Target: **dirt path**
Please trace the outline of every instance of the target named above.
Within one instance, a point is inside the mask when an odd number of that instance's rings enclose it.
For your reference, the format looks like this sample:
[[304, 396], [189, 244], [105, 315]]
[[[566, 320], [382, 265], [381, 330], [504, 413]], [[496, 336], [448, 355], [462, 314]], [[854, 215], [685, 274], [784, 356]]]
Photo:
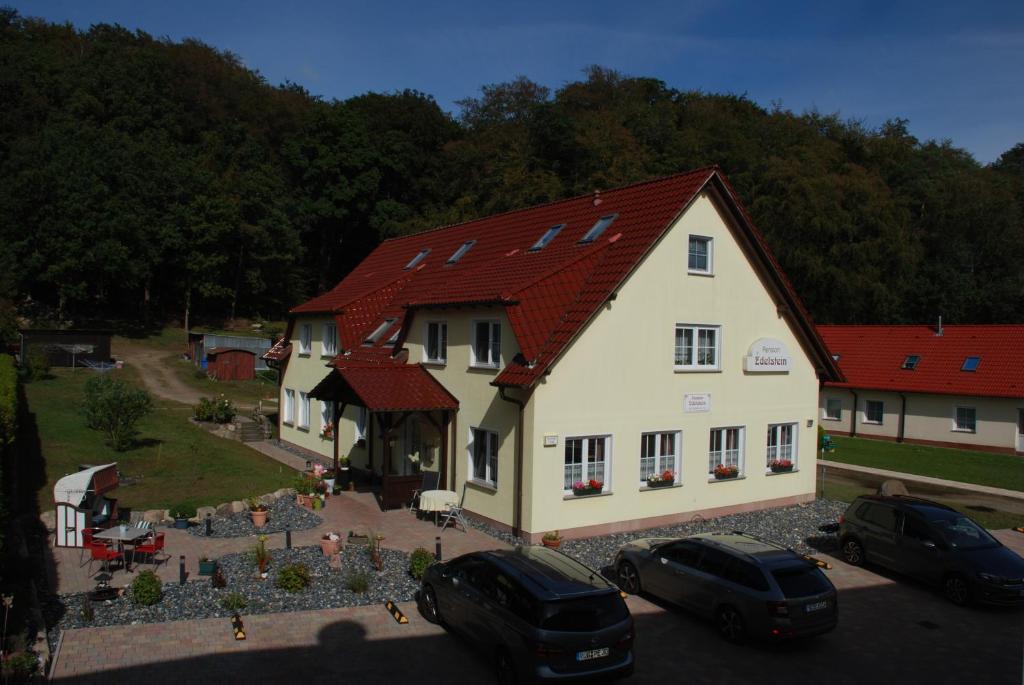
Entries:
[[158, 397], [190, 405], [197, 404], [202, 396], [201, 392], [186, 385], [171, 372], [166, 366], [164, 360], [170, 353], [166, 350], [153, 349], [137, 346], [123, 346], [115, 352], [127, 363], [137, 368], [144, 383], [149, 391]]

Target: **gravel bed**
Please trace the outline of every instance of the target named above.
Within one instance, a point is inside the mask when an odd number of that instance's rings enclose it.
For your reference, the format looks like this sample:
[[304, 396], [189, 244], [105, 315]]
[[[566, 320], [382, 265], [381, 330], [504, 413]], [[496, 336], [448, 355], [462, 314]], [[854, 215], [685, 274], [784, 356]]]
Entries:
[[[223, 517], [217, 516], [211, 517], [212, 531], [210, 537], [221, 538], [244, 537], [282, 532], [288, 527], [294, 531], [314, 528], [320, 525], [324, 519], [308, 509], [297, 504], [294, 499], [282, 497], [268, 506], [268, 516], [266, 526], [258, 529], [252, 524], [249, 512], [243, 512]], [[201, 521], [198, 525], [189, 527], [188, 533], [198, 537], [207, 537], [205, 523]]]
[[[222, 607], [221, 600], [230, 593], [237, 592], [246, 597], [248, 604], [240, 613], [247, 615], [378, 604], [391, 600], [399, 602], [413, 600], [418, 584], [409, 573], [409, 558], [404, 552], [382, 549], [383, 570], [378, 572], [374, 569], [365, 545], [347, 545], [341, 550], [341, 569], [332, 569], [319, 546], [274, 550], [267, 579], [258, 579], [254, 562], [247, 553], [225, 555], [219, 559], [219, 566], [227, 581], [225, 589], [214, 588], [208, 576], [184, 584], [164, 583], [162, 601], [148, 607], [135, 606], [130, 599], [130, 589], [123, 597], [104, 602], [93, 603], [94, 619], [87, 623], [82, 616], [84, 593], [63, 594], [52, 598], [48, 612], [60, 618], [55, 627], [61, 629], [147, 623], [217, 617], [228, 617], [234, 613]], [[275, 586], [278, 570], [291, 563], [304, 563], [310, 570], [313, 582], [303, 591], [291, 594]], [[355, 593], [348, 589], [346, 581], [352, 574], [366, 573], [369, 581], [367, 593]]]

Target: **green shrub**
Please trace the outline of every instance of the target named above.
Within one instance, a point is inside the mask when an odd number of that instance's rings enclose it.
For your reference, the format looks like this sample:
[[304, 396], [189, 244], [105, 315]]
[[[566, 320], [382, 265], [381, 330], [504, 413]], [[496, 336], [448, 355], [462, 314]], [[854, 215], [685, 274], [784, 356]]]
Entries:
[[193, 407], [193, 413], [196, 420], [206, 422], [213, 422], [223, 424], [231, 422], [234, 418], [237, 412], [231, 400], [222, 396], [219, 398], [201, 398], [198, 404]]
[[2, 673], [4, 682], [28, 682], [30, 677], [35, 673], [39, 665], [39, 658], [33, 653], [26, 651], [8, 655], [3, 662], [2, 669]]
[[417, 548], [410, 554], [410, 573], [416, 580], [421, 580], [426, 570], [434, 561], [434, 554], [423, 548]]
[[243, 610], [247, 607], [247, 600], [245, 596], [238, 592], [231, 592], [223, 597], [221, 600], [221, 606], [225, 609], [229, 611], [235, 612]]
[[227, 586], [227, 581], [221, 569], [217, 567], [211, 577], [211, 586], [215, 588], [223, 588]]
[[107, 437], [107, 444], [119, 452], [129, 448], [138, 434], [136, 426], [139, 420], [151, 412], [153, 408], [152, 399], [146, 391], [134, 388], [122, 381], [114, 379], [108, 374], [92, 377], [86, 382], [83, 410], [88, 427], [105, 433]]
[[91, 601], [87, 596], [83, 596], [81, 608], [81, 617], [84, 622], [91, 623], [95, 617], [95, 611]]
[[311, 579], [309, 568], [303, 564], [292, 564], [283, 567], [278, 573], [276, 581], [276, 586], [289, 592], [294, 593], [300, 592], [309, 586]]
[[256, 375], [259, 380], [272, 384], [277, 384], [278, 380], [278, 372], [274, 369], [264, 369], [256, 372]]
[[131, 588], [133, 601], [136, 605], [145, 606], [150, 606], [159, 602], [162, 596], [162, 581], [153, 571], [147, 570], [141, 572], [132, 582]]
[[26, 353], [25, 358], [22, 362], [22, 373], [26, 381], [41, 380], [50, 377], [51, 366], [48, 355], [42, 350], [37, 347], [31, 347]]
[[183, 518], [190, 519], [196, 516], [197, 508], [194, 504], [188, 503], [180, 503], [170, 508], [169, 512], [170, 518]]
[[17, 371], [15, 367], [13, 358], [7, 355], [0, 355], [0, 448], [13, 442], [17, 424]]
[[356, 571], [345, 578], [345, 586], [353, 593], [364, 593], [368, 591], [370, 583], [370, 576], [367, 572], [361, 571]]

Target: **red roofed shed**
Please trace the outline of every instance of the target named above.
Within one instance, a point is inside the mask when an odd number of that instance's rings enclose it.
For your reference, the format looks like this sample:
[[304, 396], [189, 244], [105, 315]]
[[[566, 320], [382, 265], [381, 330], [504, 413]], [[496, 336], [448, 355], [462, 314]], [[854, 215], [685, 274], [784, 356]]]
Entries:
[[251, 350], [226, 347], [211, 348], [207, 353], [208, 364], [207, 369], [208, 373], [218, 380], [251, 380], [255, 378], [255, 353]]

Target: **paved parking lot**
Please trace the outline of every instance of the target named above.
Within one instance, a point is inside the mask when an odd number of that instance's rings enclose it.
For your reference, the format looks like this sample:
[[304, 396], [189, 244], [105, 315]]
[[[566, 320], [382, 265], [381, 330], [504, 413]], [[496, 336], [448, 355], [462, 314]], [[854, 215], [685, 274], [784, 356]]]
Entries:
[[[828, 574], [840, 591], [840, 626], [832, 633], [809, 641], [790, 644], [733, 646], [720, 640], [709, 625], [681, 611], [656, 605], [644, 598], [630, 597], [629, 604], [637, 623], [637, 673], [629, 682], [742, 683], [948, 683], [1021, 684], [1024, 659], [1024, 611], [954, 607], [926, 586], [836, 562]], [[365, 682], [466, 683], [487, 682], [489, 668], [468, 645], [423, 621], [412, 605], [405, 605], [410, 624], [398, 625], [380, 606], [247, 617], [248, 640], [235, 643], [227, 620], [221, 619], [71, 631], [66, 632], [55, 674], [58, 683], [82, 683], [281, 682], [298, 679], [357, 679]], [[1024, 535], [1008, 532], [999, 537], [1024, 552]]]

